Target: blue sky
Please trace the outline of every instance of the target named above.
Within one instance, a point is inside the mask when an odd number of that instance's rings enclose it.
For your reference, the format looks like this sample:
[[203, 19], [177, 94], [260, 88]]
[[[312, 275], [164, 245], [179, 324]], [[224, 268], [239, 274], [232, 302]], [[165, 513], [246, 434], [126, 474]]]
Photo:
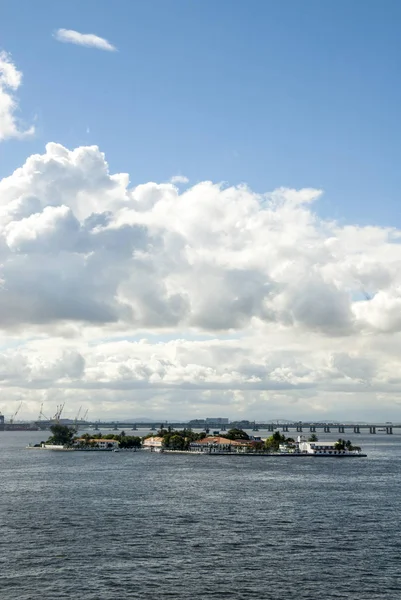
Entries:
[[[42, 152], [46, 142], [53, 139], [71, 148], [86, 144], [97, 144], [105, 152], [112, 171], [129, 171], [133, 183], [164, 180], [180, 172], [193, 181], [208, 179], [236, 183], [245, 181], [256, 191], [267, 191], [279, 186], [324, 188], [325, 195], [315, 209], [323, 216], [360, 224], [401, 225], [399, 204], [401, 144], [400, 106], [401, 26], [401, 3], [394, 1], [317, 1], [219, 0], [83, 1], [55, 2], [46, 0], [36, 3], [18, 0], [1, 4], [0, 47], [10, 52], [16, 65], [24, 73], [24, 85], [18, 92], [22, 114], [29, 123], [36, 116], [36, 136], [23, 142], [12, 140], [0, 146], [0, 176], [7, 175], [32, 153]], [[111, 41], [119, 50], [111, 53], [55, 42], [51, 33], [59, 27], [94, 33]]]
[[[122, 0], [16, 1], [2, 3], [0, 18], [0, 399], [0, 412], [12, 415], [11, 404], [24, 401], [24, 418], [35, 418], [43, 401], [48, 415], [64, 402], [73, 416], [81, 405], [96, 419], [149, 415], [156, 418], [221, 416], [264, 419], [399, 419], [401, 408], [401, 215], [399, 206], [401, 143], [400, 27], [401, 2], [337, 0]], [[15, 120], [15, 106], [23, 123]]]

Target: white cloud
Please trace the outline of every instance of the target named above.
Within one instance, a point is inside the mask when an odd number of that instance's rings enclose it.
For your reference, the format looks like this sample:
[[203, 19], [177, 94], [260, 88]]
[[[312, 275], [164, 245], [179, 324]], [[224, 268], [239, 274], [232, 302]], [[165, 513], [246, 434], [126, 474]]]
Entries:
[[107, 51], [115, 51], [118, 49], [107, 40], [94, 34], [83, 34], [79, 32], [73, 30], [69, 30], [61, 28], [57, 30], [54, 34], [55, 40], [66, 43], [70, 43], [87, 47], [95, 48]]
[[22, 82], [22, 73], [18, 71], [11, 59], [10, 55], [3, 51], [0, 54], [0, 141], [10, 138], [22, 138], [33, 134], [35, 130], [33, 126], [27, 129], [23, 129], [16, 115], [18, 108], [18, 103], [14, 92], [18, 90]]
[[174, 184], [185, 184], [189, 182], [189, 180], [186, 176], [180, 175], [176, 175], [172, 177], [171, 176], [170, 182]]
[[0, 383], [11, 399], [24, 392], [33, 404], [25, 409], [34, 417], [43, 394], [54, 404], [66, 398], [72, 413], [76, 404], [89, 403], [93, 415], [205, 416], [206, 412], [257, 418], [362, 418], [386, 413], [391, 419], [398, 414], [401, 383], [398, 350], [401, 339], [401, 232], [392, 228], [344, 226], [321, 220], [312, 209], [322, 192], [313, 189], [291, 190], [283, 188], [261, 196], [245, 186], [229, 187], [204, 181], [181, 192], [173, 183], [147, 183], [130, 188], [128, 174], [110, 174], [104, 155], [94, 146], [70, 150], [51, 142], [43, 155], [31, 155], [23, 166], [0, 182], [0, 322], [3, 344], [0, 356]]

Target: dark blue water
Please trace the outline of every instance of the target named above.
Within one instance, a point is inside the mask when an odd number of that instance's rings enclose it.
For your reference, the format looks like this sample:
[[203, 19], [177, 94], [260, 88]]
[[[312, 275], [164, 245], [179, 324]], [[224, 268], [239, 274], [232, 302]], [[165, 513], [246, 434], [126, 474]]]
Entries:
[[28, 442], [40, 441], [44, 434], [0, 432], [0, 600], [47, 600], [80, 598], [90, 600], [138, 598], [188, 600], [198, 596], [244, 600], [250, 598], [300, 600], [347, 598], [354, 600], [395, 599], [401, 596], [401, 529], [400, 520], [401, 498], [401, 436], [374, 436], [357, 438], [369, 455], [367, 459], [292, 459], [200, 456], [139, 453], [59, 453], [24, 449]]

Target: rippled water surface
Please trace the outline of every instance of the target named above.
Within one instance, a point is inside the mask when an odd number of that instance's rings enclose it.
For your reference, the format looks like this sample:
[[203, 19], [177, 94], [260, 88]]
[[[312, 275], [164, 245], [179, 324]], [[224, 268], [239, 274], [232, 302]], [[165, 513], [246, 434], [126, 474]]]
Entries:
[[39, 441], [44, 434], [0, 432], [0, 594], [1, 600], [47, 600], [81, 598], [85, 600], [98, 600], [136, 598], [188, 600], [201, 596], [209, 598], [310, 600], [338, 598], [364, 600], [401, 598], [401, 530], [400, 519], [401, 497], [401, 436], [359, 436], [358, 440], [368, 454], [367, 459], [297, 459], [228, 457], [132, 453], [65, 453], [25, 450], [26, 443]]

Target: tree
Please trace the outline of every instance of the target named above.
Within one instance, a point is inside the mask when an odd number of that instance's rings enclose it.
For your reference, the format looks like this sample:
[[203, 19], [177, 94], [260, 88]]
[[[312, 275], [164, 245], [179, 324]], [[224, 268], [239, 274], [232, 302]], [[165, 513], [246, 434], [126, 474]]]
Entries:
[[[161, 427], [158, 432], [157, 430], [156, 436], [159, 437], [163, 437], [167, 434], [171, 433], [171, 427], [168, 428], [170, 429], [166, 429], [161, 426]], [[151, 437], [155, 435], [153, 432], [150, 436], [146, 436], [148, 437]]]
[[264, 442], [260, 441], [257, 441], [253, 442], [251, 447], [249, 450], [249, 451], [258, 452], [262, 452], [265, 448]]
[[67, 445], [65, 446], [71, 445], [74, 435], [74, 430], [69, 427], [65, 425], [55, 424], [50, 427], [50, 430], [53, 434], [51, 438], [47, 442], [56, 445]]
[[354, 446], [350, 440], [346, 441], [340, 438], [336, 443], [335, 445], [335, 449], [338, 450], [345, 450], [345, 449], [349, 451], [359, 451], [362, 449], [358, 446]]
[[121, 448], [140, 448], [141, 446], [141, 438], [138, 436], [126, 436], [122, 437], [119, 437], [119, 443]]
[[184, 448], [185, 442], [185, 438], [182, 436], [175, 433], [175, 434], [171, 435], [169, 442], [169, 447], [175, 450], [183, 450]]
[[284, 435], [279, 432], [280, 431], [275, 431], [270, 437], [266, 439], [265, 444], [266, 449], [269, 450], [277, 451], [279, 449], [279, 445], [284, 443], [287, 441]]
[[233, 428], [228, 431], [224, 436], [226, 438], [232, 440], [249, 440], [249, 436], [244, 430], [236, 428]]
[[[167, 429], [162, 429], [158, 431], [157, 435], [163, 438], [163, 445], [165, 448], [179, 450], [188, 450], [191, 442], [196, 441], [202, 439], [206, 436], [206, 432], [196, 433], [187, 427], [182, 430], [174, 430], [171, 426]], [[154, 435], [155, 434], [149, 434], [143, 438], [143, 440]]]
[[352, 442], [348, 439], [347, 441], [340, 438], [339, 438], [337, 442], [335, 444], [335, 449], [338, 450], [345, 450], [351, 451], [360, 450], [360, 446], [353, 446]]
[[313, 433], [309, 436], [308, 441], [309, 442], [317, 442], [318, 440], [317, 434]]

